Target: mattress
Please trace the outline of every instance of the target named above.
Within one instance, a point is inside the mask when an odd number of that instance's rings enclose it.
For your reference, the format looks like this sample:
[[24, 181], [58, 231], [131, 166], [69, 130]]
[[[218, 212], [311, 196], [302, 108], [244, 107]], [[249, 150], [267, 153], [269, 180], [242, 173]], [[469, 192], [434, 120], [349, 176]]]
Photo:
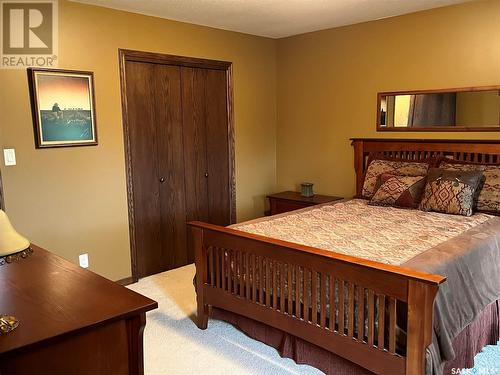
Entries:
[[392, 265], [401, 265], [412, 258], [472, 228], [489, 220], [492, 216], [484, 214], [477, 214], [469, 217], [427, 212], [417, 210], [367, 205], [368, 200], [354, 199], [346, 201], [309, 208], [296, 212], [255, 220], [250, 222], [233, 225], [233, 229], [287, 241]]

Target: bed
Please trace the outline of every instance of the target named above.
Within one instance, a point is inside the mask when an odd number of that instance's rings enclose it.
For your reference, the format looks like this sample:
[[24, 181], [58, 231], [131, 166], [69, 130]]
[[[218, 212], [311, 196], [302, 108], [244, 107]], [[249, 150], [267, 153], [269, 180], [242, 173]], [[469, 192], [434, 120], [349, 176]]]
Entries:
[[[463, 220], [440, 214], [444, 219], [442, 225], [450, 233], [436, 242], [431, 239], [441, 233], [426, 233], [428, 240], [411, 249], [404, 246], [397, 252], [397, 241], [389, 249], [398, 256], [380, 261], [381, 243], [364, 247], [360, 241], [357, 256], [342, 251], [342, 234], [334, 241], [322, 237], [305, 240], [308, 234], [286, 223], [270, 236], [265, 221], [250, 222], [234, 227], [224, 227], [198, 222], [190, 223], [191, 233], [190, 245], [195, 252], [198, 328], [206, 329], [211, 308], [219, 316], [240, 325], [253, 321], [321, 349], [367, 373], [386, 374], [432, 374], [441, 371], [445, 359], [461, 353], [457, 343], [465, 329], [472, 329], [477, 319], [490, 322], [487, 329], [495, 332], [489, 339], [498, 337], [498, 299], [500, 294], [497, 269], [500, 262], [500, 218], [481, 214]], [[381, 156], [413, 161], [439, 157], [488, 165], [500, 162], [500, 141], [464, 141], [377, 139], [353, 139], [357, 197], [361, 196], [367, 162], [370, 157]], [[356, 225], [369, 225], [371, 215], [378, 214], [382, 219], [387, 211], [368, 211], [363, 201], [355, 200], [313, 209], [316, 216], [335, 214], [337, 219], [344, 212], [359, 211], [358, 216], [368, 221]], [[401, 224], [417, 220], [398, 210], [395, 214]], [[459, 244], [470, 242], [468, 250]], [[428, 215], [422, 215], [422, 220], [428, 220]], [[303, 214], [294, 220], [304, 220]], [[487, 339], [476, 341], [487, 344]]]

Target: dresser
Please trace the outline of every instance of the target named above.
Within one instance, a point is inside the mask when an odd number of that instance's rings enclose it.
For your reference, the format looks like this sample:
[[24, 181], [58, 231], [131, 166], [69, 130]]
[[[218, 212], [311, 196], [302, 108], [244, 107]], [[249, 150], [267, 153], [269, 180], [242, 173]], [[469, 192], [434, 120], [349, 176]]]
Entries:
[[0, 375], [30, 374], [43, 375], [74, 374], [108, 375], [143, 374], [143, 331], [146, 321], [146, 312], [158, 307], [156, 302], [85, 269], [79, 267], [37, 246], [33, 246], [34, 253], [30, 257], [0, 267], [0, 313], [16, 316], [20, 322], [19, 327], [9, 334], [0, 336]]
[[323, 195], [315, 195], [311, 197], [303, 197], [299, 192], [291, 191], [284, 191], [276, 194], [268, 195], [267, 197], [270, 203], [270, 210], [269, 214], [273, 215], [290, 211], [303, 208], [320, 204], [332, 202], [343, 199], [342, 197]]

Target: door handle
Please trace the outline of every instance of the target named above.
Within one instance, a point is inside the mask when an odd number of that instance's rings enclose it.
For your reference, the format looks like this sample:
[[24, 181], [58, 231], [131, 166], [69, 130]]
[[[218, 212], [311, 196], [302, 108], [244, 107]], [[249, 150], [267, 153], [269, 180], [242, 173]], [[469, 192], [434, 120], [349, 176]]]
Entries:
[[165, 182], [165, 178], [163, 177], [162, 177], [159, 179], [160, 183], [164, 183]]
[[209, 175], [210, 174], [206, 173], [204, 175], [207, 179]]

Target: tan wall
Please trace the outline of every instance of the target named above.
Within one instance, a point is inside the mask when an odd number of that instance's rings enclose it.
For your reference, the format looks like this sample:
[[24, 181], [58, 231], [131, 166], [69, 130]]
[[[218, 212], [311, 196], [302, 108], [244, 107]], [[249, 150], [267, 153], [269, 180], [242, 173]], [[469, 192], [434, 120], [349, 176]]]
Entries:
[[79, 253], [89, 252], [91, 269], [112, 279], [119, 279], [130, 276], [129, 242], [122, 123], [119, 85], [118, 48], [123, 48], [232, 61], [234, 65], [234, 85], [236, 152], [237, 213], [239, 221], [261, 215], [264, 209], [264, 195], [275, 188], [275, 125], [276, 121], [275, 90], [275, 40], [218, 30], [60, 0], [60, 21], [59, 36], [60, 68], [95, 71], [97, 119], [99, 146], [56, 149], [35, 150], [26, 75], [25, 71], [0, 70], [0, 148], [13, 147], [17, 150], [18, 166], [1, 168], [5, 189], [7, 211], [18, 230], [36, 243], [76, 263]]
[[354, 195], [354, 172], [349, 137], [478, 138], [500, 139], [500, 133], [376, 133], [376, 92], [490, 85], [500, 84], [500, 47], [496, 41], [500, 40], [500, 1], [479, 1], [351, 26], [312, 33], [278, 40], [278, 65], [277, 190], [295, 188], [302, 181], [313, 181], [317, 192], [349, 196]]

